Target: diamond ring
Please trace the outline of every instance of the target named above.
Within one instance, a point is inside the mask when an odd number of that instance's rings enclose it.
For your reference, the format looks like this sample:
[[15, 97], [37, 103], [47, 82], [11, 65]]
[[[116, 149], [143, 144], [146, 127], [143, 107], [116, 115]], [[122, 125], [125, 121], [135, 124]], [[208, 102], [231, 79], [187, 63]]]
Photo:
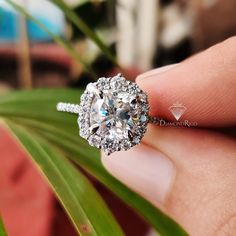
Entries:
[[101, 149], [108, 155], [116, 151], [127, 150], [136, 145], [139, 144], [146, 131], [148, 122], [159, 124], [159, 119], [156, 117], [151, 117], [148, 115], [149, 107], [147, 94], [141, 90], [137, 84], [127, 80], [120, 74], [119, 74], [111, 78], [99, 78], [97, 82], [91, 83], [88, 84], [85, 91], [82, 95], [80, 101], [80, 105], [60, 102], [57, 105], [57, 110], [60, 111], [78, 114], [78, 123], [80, 130], [80, 136], [86, 139], [90, 145]]

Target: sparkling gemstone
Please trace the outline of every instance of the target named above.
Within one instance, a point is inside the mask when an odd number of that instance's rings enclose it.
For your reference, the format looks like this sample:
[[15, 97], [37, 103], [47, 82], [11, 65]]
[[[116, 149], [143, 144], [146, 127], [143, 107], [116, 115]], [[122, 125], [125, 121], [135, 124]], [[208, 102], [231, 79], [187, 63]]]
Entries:
[[101, 148], [108, 154], [110, 154], [115, 151], [127, 150], [140, 142], [146, 130], [149, 117], [148, 114], [148, 108], [147, 95], [134, 83], [126, 80], [120, 74], [111, 78], [101, 78], [96, 82], [88, 84], [84, 93], [81, 98], [79, 117], [78, 122], [80, 129], [80, 134], [83, 138], [87, 139], [90, 145]]
[[114, 95], [111, 90], [105, 90], [99, 96], [95, 95], [92, 103], [90, 117], [90, 123], [91, 133], [94, 127], [96, 127], [95, 132], [101, 135], [105, 135], [111, 139], [121, 140], [125, 138], [132, 140], [133, 138], [133, 133], [138, 123], [143, 116], [139, 116], [137, 107], [135, 102], [133, 103], [131, 102], [137, 99], [134, 95], [132, 95], [127, 92], [121, 92]]

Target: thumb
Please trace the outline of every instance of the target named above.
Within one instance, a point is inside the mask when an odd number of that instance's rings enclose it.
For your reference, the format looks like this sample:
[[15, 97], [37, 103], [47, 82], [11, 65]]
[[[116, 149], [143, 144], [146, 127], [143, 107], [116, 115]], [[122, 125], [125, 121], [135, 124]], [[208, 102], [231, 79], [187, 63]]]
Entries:
[[107, 170], [127, 185], [145, 197], [145, 198], [164, 211], [176, 220], [192, 235], [202, 235], [207, 236], [214, 235], [234, 235], [236, 228], [236, 192], [234, 186], [236, 186], [236, 146], [234, 141], [215, 133], [199, 130], [172, 128], [163, 128], [150, 126], [147, 133], [144, 138], [144, 143], [125, 152], [114, 153], [109, 157], [103, 156], [102, 161]]

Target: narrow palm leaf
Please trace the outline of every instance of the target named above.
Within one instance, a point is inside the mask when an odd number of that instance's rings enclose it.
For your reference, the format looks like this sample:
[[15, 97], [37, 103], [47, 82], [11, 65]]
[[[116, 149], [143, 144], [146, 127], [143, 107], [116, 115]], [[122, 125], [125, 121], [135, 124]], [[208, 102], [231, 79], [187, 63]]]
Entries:
[[8, 125], [41, 171], [47, 179], [58, 198], [66, 210], [76, 229], [80, 235], [93, 236], [98, 236], [102, 235], [107, 236], [113, 235], [122, 236], [123, 234], [120, 228], [117, 224], [112, 215], [105, 204], [102, 199], [87, 179], [65, 158], [54, 148], [31, 131], [9, 122]]
[[7, 234], [1, 217], [0, 215], [0, 236], [7, 236]]
[[120, 67], [115, 57], [107, 46], [97, 34], [83, 21], [81, 17], [76, 14], [63, 0], [52, 0], [52, 2], [53, 2], [61, 9], [71, 22], [73, 22], [76, 27], [80, 30], [98, 46], [101, 50], [113, 63], [115, 65], [119, 67]]
[[19, 92], [11, 93], [0, 98], [0, 115], [6, 119], [22, 125], [31, 129], [42, 137], [48, 140], [54, 145], [61, 148], [72, 160], [94, 176], [115, 193], [129, 205], [135, 209], [158, 231], [163, 235], [168, 236], [173, 235], [178, 236], [187, 235], [185, 231], [175, 222], [159, 210], [154, 207], [140, 196], [129, 189], [108, 173], [104, 168], [101, 163], [97, 149], [89, 147], [86, 141], [79, 137], [77, 125], [76, 123], [77, 117], [70, 114], [62, 113], [58, 113], [55, 108], [58, 101], [62, 101], [74, 103], [79, 103], [78, 99], [82, 91], [59, 89], [46, 89], [44, 90], [40, 90]]
[[51, 37], [58, 45], [62, 46], [73, 59], [79, 63], [82, 64], [85, 69], [86, 70], [92, 75], [95, 80], [96, 78], [96, 74], [89, 64], [83, 59], [80, 55], [68, 42], [64, 40], [60, 37], [53, 33], [38, 20], [33, 16], [30, 14], [22, 7], [18, 4], [11, 0], [6, 0], [12, 7], [20, 13], [24, 15], [25, 17], [33, 22], [37, 25]]
[[71, 2], [74, 4], [70, 4], [74, 7], [78, 7], [83, 5], [87, 3], [97, 3], [102, 2], [107, 0], [78, 0], [75, 2]]

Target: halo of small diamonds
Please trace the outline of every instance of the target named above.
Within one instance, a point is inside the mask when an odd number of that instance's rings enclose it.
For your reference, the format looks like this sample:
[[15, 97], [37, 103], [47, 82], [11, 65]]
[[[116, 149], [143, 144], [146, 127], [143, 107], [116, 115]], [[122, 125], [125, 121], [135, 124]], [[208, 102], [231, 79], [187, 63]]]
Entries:
[[81, 97], [79, 109], [79, 113], [78, 122], [80, 130], [80, 135], [88, 141], [90, 145], [102, 149], [108, 155], [115, 151], [127, 150], [136, 145], [139, 144], [146, 130], [149, 119], [148, 112], [149, 108], [146, 94], [140, 89], [138, 85], [127, 80], [119, 74], [117, 76], [110, 78], [101, 78], [96, 82], [88, 84], [85, 91]]

